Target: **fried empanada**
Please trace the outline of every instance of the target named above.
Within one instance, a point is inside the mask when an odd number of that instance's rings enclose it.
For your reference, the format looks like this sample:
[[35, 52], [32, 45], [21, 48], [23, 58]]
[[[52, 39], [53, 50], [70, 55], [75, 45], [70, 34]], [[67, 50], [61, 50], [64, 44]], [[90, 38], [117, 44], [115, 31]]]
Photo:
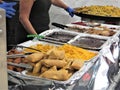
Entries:
[[59, 60], [49, 59], [45, 59], [41, 61], [42, 65], [46, 65], [44, 66], [49, 67], [56, 66], [58, 68], [62, 68], [63, 67], [68, 63], [63, 60]]
[[59, 50], [55, 48], [52, 49], [47, 52], [48, 58], [49, 59], [60, 59], [60, 60], [64, 59], [65, 55], [65, 51], [63, 50]]
[[34, 53], [26, 57], [26, 59], [30, 61], [31, 62], [37, 62], [43, 58], [44, 56], [45, 55], [41, 52], [36, 52], [38, 53]]
[[72, 64], [71, 63], [71, 67], [77, 70], [78, 70], [83, 66], [84, 62], [85, 61], [78, 60], [74, 60]]
[[68, 79], [69, 79], [69, 77], [73, 74], [69, 73], [68, 72], [68, 71], [64, 69], [56, 71], [54, 71], [50, 70], [46, 71], [42, 74], [41, 73], [40, 77], [51, 79], [62, 81], [64, 81]]
[[41, 62], [37, 62], [39, 63], [36, 63], [33, 69], [33, 74], [38, 73], [40, 72], [41, 66]]

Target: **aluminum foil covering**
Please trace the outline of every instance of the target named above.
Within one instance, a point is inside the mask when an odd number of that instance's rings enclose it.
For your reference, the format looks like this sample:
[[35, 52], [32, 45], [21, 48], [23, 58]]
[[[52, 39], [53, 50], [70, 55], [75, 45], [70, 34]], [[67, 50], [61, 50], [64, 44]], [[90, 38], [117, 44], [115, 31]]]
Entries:
[[[116, 37], [114, 37], [108, 41], [108, 45], [103, 48], [100, 52], [101, 53], [100, 57], [100, 61], [101, 65], [99, 68], [98, 72], [96, 76], [94, 87], [94, 89], [92, 90], [107, 90], [107, 89], [112, 82], [114, 82], [113, 78], [115, 74], [116, 75], [118, 73], [119, 69], [118, 61], [119, 53], [120, 53], [119, 50], [119, 39], [116, 35]], [[101, 84], [99, 83], [100, 81], [101, 83]]]
[[103, 48], [106, 44], [106, 43], [109, 38], [102, 36], [95, 35], [85, 34], [79, 34], [77, 37], [72, 40], [67, 43], [69, 43], [76, 46], [88, 49], [95, 50], [99, 50]]

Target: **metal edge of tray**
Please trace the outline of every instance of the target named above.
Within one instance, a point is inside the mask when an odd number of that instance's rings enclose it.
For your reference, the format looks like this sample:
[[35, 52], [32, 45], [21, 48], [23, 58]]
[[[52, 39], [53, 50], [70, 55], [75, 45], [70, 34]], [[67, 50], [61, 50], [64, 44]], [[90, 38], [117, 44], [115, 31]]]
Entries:
[[77, 35], [78, 34], [80, 34], [78, 32], [74, 32], [67, 30], [69, 31], [63, 30], [65, 29], [56, 28], [54, 29], [47, 30], [43, 32], [40, 34], [38, 35], [42, 35], [45, 36], [54, 32], [62, 32], [60, 31], [65, 32]]
[[71, 43], [74, 43], [78, 38], [86, 36], [95, 38], [100, 39], [105, 39], [106, 40], [104, 44], [103, 44], [99, 47], [98, 48], [94, 47], [95, 48], [90, 47], [86, 47], [81, 44], [82, 45], [77, 47], [79, 47], [92, 50], [99, 50], [103, 48], [103, 45], [104, 47], [106, 43], [109, 38], [109, 37], [102, 36], [90, 34], [84, 33], [80, 33], [77, 37], [67, 43], [70, 43], [68, 44], [75, 45]]
[[[78, 35], [80, 34], [78, 32], [70, 31], [69, 30], [59, 29], [57, 27], [56, 29], [52, 29], [52, 30], [46, 30], [46, 31], [44, 31], [43, 33], [39, 34], [40, 35], [44, 36], [44, 37], [51, 34], [55, 32], [63, 32], [63, 33], [65, 32], [65, 33], [68, 33], [68, 34], [74, 35], [74, 37], [73, 38], [71, 38], [69, 41], [66, 42], [65, 43], [68, 43], [70, 40], [74, 39]], [[58, 45], [60, 41], [53, 41], [53, 40], [48, 40], [49, 43], [50, 41], [57, 44], [57, 42], [58, 42]], [[44, 39], [38, 39], [42, 41], [46, 41], [47, 42], [47, 38], [46, 39], [44, 38]], [[62, 43], [62, 42], [61, 43]], [[63, 44], [64, 44], [64, 43]]]

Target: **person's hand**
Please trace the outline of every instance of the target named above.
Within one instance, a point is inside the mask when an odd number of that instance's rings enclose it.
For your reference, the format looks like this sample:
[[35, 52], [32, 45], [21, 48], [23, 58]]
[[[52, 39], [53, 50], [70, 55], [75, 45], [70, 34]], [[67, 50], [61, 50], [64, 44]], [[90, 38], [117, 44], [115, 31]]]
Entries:
[[69, 14], [72, 18], [74, 15], [74, 9], [69, 7], [65, 9]]
[[14, 6], [18, 3], [14, 2], [10, 2], [8, 3], [6, 2], [2, 2], [0, 5], [1, 8], [5, 9], [6, 13], [6, 17], [8, 18], [12, 18], [13, 14], [14, 16], [16, 11], [13, 7]]

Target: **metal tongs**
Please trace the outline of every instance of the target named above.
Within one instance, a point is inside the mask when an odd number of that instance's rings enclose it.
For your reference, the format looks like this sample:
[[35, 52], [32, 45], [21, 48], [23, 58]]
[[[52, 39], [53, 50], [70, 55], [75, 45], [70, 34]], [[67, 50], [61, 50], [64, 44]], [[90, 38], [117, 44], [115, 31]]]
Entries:
[[[31, 70], [33, 67], [29, 64], [22, 63], [16, 64], [18, 63], [7, 62], [8, 65], [17, 66], [15, 67], [20, 67]], [[17, 54], [7, 55], [7, 58], [14, 58], [23, 57], [27, 57], [27, 55], [29, 55], [33, 53], [34, 52], [30, 52], [22, 54]], [[26, 48], [34, 50], [41, 52], [40, 50], [29, 47], [18, 45], [9, 45], [15, 47]]]
[[13, 58], [26, 57], [28, 55], [32, 54], [34, 52], [27, 52], [29, 53], [19, 54], [15, 54], [7, 55], [7, 58]]
[[20, 64], [9, 62], [6, 63], [9, 65], [10, 65], [23, 68], [30, 70], [33, 68], [30, 64], [20, 63]]
[[[8, 65], [10, 65], [23, 68], [31, 70], [33, 67], [29, 64], [22, 63], [16, 64], [18, 63], [7, 62]], [[33, 53], [26, 53], [24, 54], [17, 54], [7, 55], [8, 60], [10, 58], [19, 58], [20, 56], [20, 58], [24, 57], [28, 57], [26, 56], [31, 54]]]
[[33, 37], [40, 41], [42, 41], [55, 44], [62, 45], [67, 44], [62, 42], [61, 43], [60, 39], [58, 39], [54, 38], [41, 35], [29, 35], [26, 37]]
[[33, 48], [25, 46], [19, 45], [8, 45], [13, 47], [15, 48], [19, 47], [17, 48], [26, 48], [37, 51], [42, 52], [40, 50]]

